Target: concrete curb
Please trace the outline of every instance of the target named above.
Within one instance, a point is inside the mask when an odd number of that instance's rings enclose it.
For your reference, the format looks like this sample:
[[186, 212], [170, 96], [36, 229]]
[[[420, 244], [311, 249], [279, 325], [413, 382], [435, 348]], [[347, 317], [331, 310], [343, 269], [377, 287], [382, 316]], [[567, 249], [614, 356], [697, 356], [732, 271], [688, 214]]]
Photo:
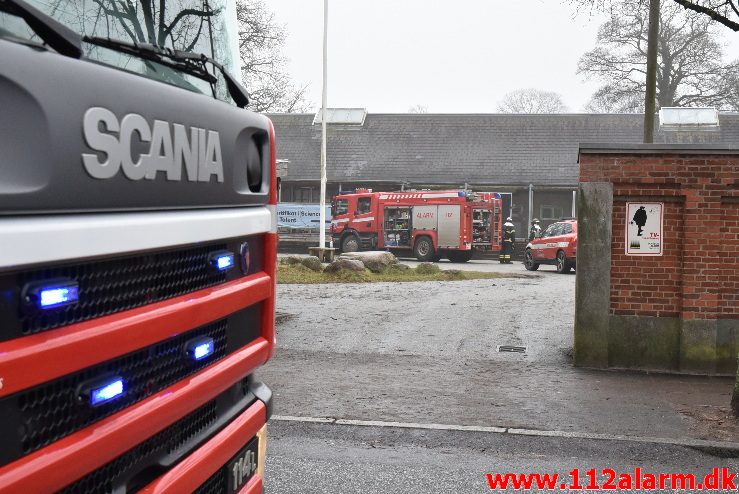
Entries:
[[417, 429], [449, 431], [461, 431], [559, 438], [630, 442], [688, 447], [723, 457], [739, 457], [739, 442], [717, 441], [694, 439], [677, 439], [646, 436], [636, 436], [605, 434], [574, 431], [541, 430], [533, 429], [490, 426], [473, 426], [427, 423], [413, 423], [385, 421], [345, 419], [325, 417], [306, 417], [273, 415], [270, 420], [290, 422], [319, 423], [338, 425]]

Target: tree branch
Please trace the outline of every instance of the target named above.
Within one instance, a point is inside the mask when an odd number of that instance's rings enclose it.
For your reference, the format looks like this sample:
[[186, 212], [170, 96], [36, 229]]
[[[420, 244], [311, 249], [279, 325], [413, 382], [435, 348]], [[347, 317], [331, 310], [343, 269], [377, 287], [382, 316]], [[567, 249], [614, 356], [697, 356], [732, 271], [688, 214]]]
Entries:
[[209, 11], [193, 9], [184, 9], [177, 14], [169, 25], [165, 30], [167, 36], [171, 33], [176, 24], [180, 22], [184, 17], [191, 16], [210, 17], [215, 15], [219, 12], [218, 10], [214, 11], [213, 10]]
[[739, 22], [735, 22], [731, 20], [712, 9], [698, 5], [688, 0], [672, 0], [687, 9], [689, 9], [699, 13], [707, 15], [715, 21], [720, 23], [734, 31], [739, 32]]

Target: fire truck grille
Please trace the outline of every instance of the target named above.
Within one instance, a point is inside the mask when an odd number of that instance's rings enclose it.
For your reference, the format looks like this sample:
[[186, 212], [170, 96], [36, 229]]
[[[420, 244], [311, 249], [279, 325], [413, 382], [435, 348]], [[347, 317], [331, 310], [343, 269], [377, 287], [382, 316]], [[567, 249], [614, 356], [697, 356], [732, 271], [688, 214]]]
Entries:
[[[252, 237], [227, 240], [187, 248], [173, 249], [96, 261], [84, 261], [63, 265], [46, 266], [31, 270], [0, 275], [0, 292], [6, 296], [0, 300], [0, 341], [40, 332], [88, 320], [171, 298], [234, 280], [242, 276], [238, 260], [240, 246], [245, 241], [249, 241], [251, 266], [250, 272], [255, 272], [262, 269], [261, 242]], [[27, 307], [27, 302], [22, 299], [24, 287], [61, 279], [78, 285], [78, 302], [69, 305], [41, 310]], [[236, 266], [225, 272], [214, 269], [211, 262], [212, 253], [227, 251], [233, 253], [237, 259]]]
[[133, 449], [94, 471], [60, 491], [60, 494], [87, 494], [112, 493], [114, 486], [121, 475], [139, 463], [152, 455], [168, 453], [177, 449], [215, 423], [217, 419], [216, 408], [216, 400], [208, 403]]
[[221, 468], [213, 475], [196, 489], [192, 492], [195, 494], [221, 494], [225, 492], [227, 487], [226, 482], [227, 482], [225, 468]]
[[[165, 388], [224, 356], [226, 348], [226, 321], [224, 320], [181, 335], [171, 340], [69, 376], [54, 382], [20, 394], [18, 401], [26, 432], [22, 438], [23, 453], [27, 454], [146, 397]], [[125, 396], [106, 405], [93, 408], [77, 404], [77, 389], [82, 382], [107, 374], [121, 376], [128, 391]], [[201, 336], [213, 337], [215, 344], [215, 353], [212, 358], [197, 362], [187, 362], [183, 356], [183, 345], [187, 340]]]
[[80, 300], [78, 304], [42, 313], [22, 316], [22, 330], [25, 335], [86, 320], [143, 305], [222, 283], [226, 280], [226, 272], [209, 269], [208, 254], [214, 250], [225, 250], [225, 244], [218, 244], [210, 247], [163, 253], [147, 256], [44, 270], [28, 274], [23, 281], [28, 282], [46, 279], [63, 278], [78, 281], [80, 289]]
[[[160, 391], [237, 350], [259, 336], [261, 307], [257, 305], [232, 314], [226, 318], [189, 331], [150, 346], [7, 397], [0, 400], [0, 437], [4, 438], [4, 451], [0, 451], [0, 465], [32, 452]], [[121, 397], [95, 407], [82, 400], [80, 391], [84, 384], [103, 379], [109, 376], [122, 377], [125, 393]], [[185, 352], [186, 343], [203, 338], [211, 338], [213, 342], [213, 353], [202, 360], [195, 360]]]

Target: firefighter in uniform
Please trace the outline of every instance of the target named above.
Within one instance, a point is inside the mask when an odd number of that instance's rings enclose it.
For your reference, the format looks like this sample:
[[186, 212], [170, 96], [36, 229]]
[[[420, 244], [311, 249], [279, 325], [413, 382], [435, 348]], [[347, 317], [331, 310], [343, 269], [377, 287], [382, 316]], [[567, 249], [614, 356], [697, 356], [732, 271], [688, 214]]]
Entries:
[[514, 248], [515, 234], [515, 227], [512, 222], [512, 218], [508, 217], [503, 227], [503, 243], [502, 250], [499, 257], [500, 263], [512, 263], [512, 256]]
[[529, 241], [531, 241], [537, 238], [541, 237], [541, 228], [539, 224], [539, 220], [535, 217], [532, 222], [531, 227], [529, 234]]

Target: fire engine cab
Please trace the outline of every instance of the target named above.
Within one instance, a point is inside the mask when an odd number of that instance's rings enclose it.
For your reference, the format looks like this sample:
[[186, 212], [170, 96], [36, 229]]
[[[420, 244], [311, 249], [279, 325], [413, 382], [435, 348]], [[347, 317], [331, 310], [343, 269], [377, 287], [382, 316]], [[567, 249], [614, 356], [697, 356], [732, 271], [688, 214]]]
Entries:
[[453, 262], [468, 262], [476, 250], [500, 250], [502, 223], [502, 202], [499, 195], [494, 193], [475, 193], [463, 190], [429, 191], [374, 192], [370, 189], [357, 189], [354, 193], [340, 194], [333, 198], [331, 230], [334, 244], [344, 252], [352, 252], [364, 249], [388, 249], [392, 251], [410, 251], [420, 261], [432, 261], [446, 257]]

